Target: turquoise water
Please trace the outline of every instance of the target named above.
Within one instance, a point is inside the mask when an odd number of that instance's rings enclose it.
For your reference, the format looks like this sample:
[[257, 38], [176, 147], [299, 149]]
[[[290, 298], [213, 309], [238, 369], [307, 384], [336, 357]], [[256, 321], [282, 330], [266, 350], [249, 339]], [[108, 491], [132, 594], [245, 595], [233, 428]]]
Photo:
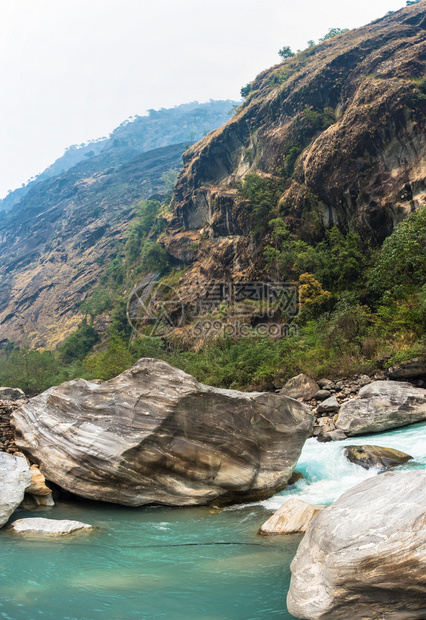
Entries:
[[306, 442], [297, 466], [297, 470], [304, 474], [304, 479], [282, 494], [278, 494], [261, 504], [269, 510], [275, 510], [280, 507], [285, 499], [291, 495], [295, 495], [307, 503], [329, 505], [350, 488], [379, 473], [376, 469], [365, 470], [360, 466], [350, 463], [343, 454], [344, 448], [349, 445], [359, 445], [368, 444], [397, 449], [411, 455], [414, 460], [394, 470], [426, 469], [426, 423], [421, 423], [386, 432], [357, 437], [349, 438], [343, 441], [328, 443], [320, 443], [315, 439], [310, 439]]
[[[39, 512], [38, 516], [83, 520], [98, 527], [95, 532], [67, 539], [42, 542], [20, 539], [6, 530], [0, 531], [0, 619], [15, 620], [146, 620], [161, 618], [173, 620], [249, 620], [290, 619], [285, 602], [290, 577], [289, 565], [300, 540], [298, 536], [265, 538], [257, 536], [257, 529], [291, 494], [314, 503], [330, 503], [347, 489], [377, 472], [368, 472], [346, 461], [342, 455], [344, 445], [366, 443], [398, 448], [412, 454], [416, 461], [403, 467], [426, 468], [426, 423], [387, 433], [330, 444], [320, 444], [314, 439], [306, 443], [297, 469], [305, 474], [305, 479], [285, 492], [259, 504], [231, 507], [220, 511], [210, 508], [177, 509], [157, 507], [135, 509], [86, 501], [62, 502], [52, 509]], [[18, 511], [13, 518], [21, 518], [35, 514]]]
[[[17, 540], [16, 535], [4, 531], [0, 537], [1, 560], [0, 579], [0, 618], [16, 620], [126, 620], [166, 618], [176, 620], [202, 620], [292, 618], [285, 610], [286, 591], [289, 579], [289, 564], [297, 548], [299, 537], [284, 541], [260, 538], [255, 533], [270, 513], [260, 506], [220, 512], [206, 508], [177, 509], [154, 507], [135, 509], [83, 501], [57, 505], [53, 510], [38, 515], [81, 520], [96, 525], [100, 530], [66, 541], [55, 540], [50, 543]], [[219, 542], [240, 543], [227, 545], [209, 544]], [[31, 514], [20, 512], [15, 517], [20, 518]]]

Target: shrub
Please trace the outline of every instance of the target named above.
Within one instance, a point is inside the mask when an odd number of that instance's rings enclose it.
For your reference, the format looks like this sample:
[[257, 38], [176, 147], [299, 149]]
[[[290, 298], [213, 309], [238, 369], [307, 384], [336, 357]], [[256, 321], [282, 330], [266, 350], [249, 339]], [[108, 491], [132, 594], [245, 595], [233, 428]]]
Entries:
[[140, 257], [141, 265], [142, 269], [148, 272], [162, 272], [168, 265], [168, 255], [165, 249], [158, 243], [150, 241], [146, 241], [143, 246]]
[[160, 338], [156, 337], [144, 336], [146, 337], [139, 338], [134, 341], [131, 346], [131, 350], [134, 357], [135, 361], [141, 358], [146, 357], [159, 359], [163, 358], [165, 351], [165, 344]]
[[291, 49], [289, 46], [285, 46], [279, 50], [278, 53], [278, 54], [283, 60], [288, 59], [295, 56], [295, 54]]
[[84, 360], [84, 368], [98, 379], [107, 380], [116, 376], [131, 366], [133, 362], [133, 358], [126, 344], [117, 337], [113, 337], [109, 342], [106, 350], [95, 353], [91, 355]]
[[399, 297], [404, 290], [417, 285], [422, 286], [426, 280], [426, 206], [411, 214], [395, 228], [392, 234], [384, 241], [380, 255], [376, 265], [371, 271], [368, 283], [369, 290], [375, 297], [381, 299], [386, 296], [389, 300]]
[[273, 178], [265, 177], [255, 174], [246, 174], [243, 184], [239, 188], [238, 193], [240, 200], [246, 200], [248, 216], [252, 224], [254, 233], [258, 233], [266, 230], [268, 221], [275, 210], [277, 206], [279, 198], [285, 188], [283, 182]]
[[91, 351], [93, 347], [99, 340], [99, 336], [93, 327], [87, 323], [85, 318], [80, 324], [75, 332], [68, 337], [59, 350], [60, 361], [64, 364], [69, 364], [76, 360], [82, 360]]
[[82, 313], [89, 315], [92, 323], [95, 317], [104, 312], [111, 309], [112, 305], [112, 299], [110, 294], [108, 290], [104, 289], [99, 289], [94, 291], [93, 295], [88, 299], [81, 303], [79, 308]]
[[345, 28], [344, 29], [338, 28], [330, 28], [327, 34], [322, 38], [320, 38], [320, 42], [323, 42], [329, 40], [334, 37], [349, 31], [349, 29]]
[[240, 93], [242, 98], [244, 98], [244, 99], [248, 97], [252, 90], [252, 83], [249, 83], [244, 86], [241, 89]]

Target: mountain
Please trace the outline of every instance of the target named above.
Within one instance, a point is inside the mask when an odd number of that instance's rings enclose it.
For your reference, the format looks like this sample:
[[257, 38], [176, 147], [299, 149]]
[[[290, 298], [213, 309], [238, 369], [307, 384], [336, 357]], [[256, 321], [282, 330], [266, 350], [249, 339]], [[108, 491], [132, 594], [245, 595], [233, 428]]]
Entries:
[[[198, 126], [198, 134], [206, 131], [206, 115], [211, 105], [211, 125], [220, 121], [232, 102], [182, 106], [171, 111], [161, 110], [122, 125], [111, 134], [99, 153], [84, 157], [68, 170], [34, 185], [0, 224], [0, 318], [3, 339], [51, 348], [63, 341], [82, 319], [78, 305], [92, 294], [115, 259], [121, 260], [126, 234], [136, 215], [135, 203], [144, 198], [162, 198], [168, 191], [161, 177], [170, 170], [178, 171], [183, 153], [184, 168], [178, 178], [172, 201], [172, 212], [161, 215], [166, 230], [159, 240], [168, 253], [169, 263], [186, 268], [176, 289], [191, 304], [201, 281], [233, 279], [239, 281], [298, 280], [300, 273], [311, 273], [335, 295], [343, 279], [353, 282], [366, 266], [361, 260], [373, 246], [380, 247], [399, 221], [426, 204], [425, 189], [426, 39], [426, 0], [357, 29], [312, 46], [259, 75], [248, 88], [248, 96], [232, 118], [185, 151], [187, 143], [163, 147], [163, 141], [194, 137], [192, 127]], [[323, 241], [335, 224], [342, 233], [341, 247], [348, 233], [357, 233], [361, 243], [344, 270], [319, 269], [315, 246]], [[294, 257], [285, 256], [285, 248], [292, 248]], [[137, 150], [159, 146], [141, 155]]]
[[0, 203], [0, 211], [7, 211], [17, 204], [36, 184], [63, 173], [80, 162], [94, 160], [96, 165], [100, 154], [104, 166], [121, 164], [132, 159], [138, 155], [153, 149], [179, 143], [192, 143], [227, 121], [236, 103], [230, 100], [222, 101], [212, 101], [202, 104], [195, 102], [180, 105], [170, 109], [150, 110], [146, 116], [137, 116], [125, 121], [108, 136], [79, 145], [74, 145], [66, 149], [65, 153], [34, 179], [23, 186], [9, 193]]
[[[426, 0], [362, 27], [330, 38], [261, 73], [243, 92], [248, 96], [231, 119], [185, 150], [187, 141], [135, 154], [135, 125], [129, 122], [116, 131], [99, 153], [85, 157], [67, 170], [32, 187], [0, 223], [0, 315], [2, 340], [53, 351], [31, 351], [5, 346], [0, 349], [0, 372], [3, 384], [13, 384], [33, 393], [74, 377], [110, 379], [142, 357], [161, 358], [205, 383], [222, 387], [277, 390], [290, 377], [302, 372], [318, 379], [381, 373], [413, 358], [422, 359], [426, 344], [426, 149], [425, 130], [426, 108]], [[172, 195], [171, 184], [181, 168], [181, 156], [184, 163]], [[142, 198], [160, 199], [139, 204]]]
[[[106, 265], [116, 257], [126, 238], [126, 232], [135, 215], [138, 201], [145, 199], [162, 199], [170, 190], [170, 180], [182, 166], [182, 154], [195, 138], [208, 132], [227, 119], [233, 102], [212, 102], [205, 104], [192, 103], [168, 110], [150, 111], [148, 117], [142, 117], [118, 127], [103, 144], [99, 153], [86, 157], [85, 148], [78, 149], [82, 159], [73, 165], [75, 159], [67, 154], [45, 172], [46, 179], [33, 184], [8, 213], [0, 219], [0, 307], [1, 339], [41, 347], [53, 348], [77, 326], [82, 317], [78, 309], [79, 304], [98, 286]], [[67, 170], [55, 173], [68, 166]]]
[[187, 292], [190, 281], [215, 278], [259, 279], [265, 277], [264, 247], [271, 242], [269, 221], [279, 216], [294, 236], [307, 243], [318, 242], [335, 223], [343, 231], [355, 230], [367, 244], [379, 246], [406, 215], [426, 204], [426, 149], [425, 126], [426, 104], [426, 4], [424, 0], [363, 27], [332, 38], [308, 49], [260, 74], [249, 87], [250, 92], [245, 102], [225, 125], [196, 144], [184, 156], [185, 167], [178, 180], [174, 198], [174, 215], [163, 243], [172, 256], [190, 266], [181, 287]]

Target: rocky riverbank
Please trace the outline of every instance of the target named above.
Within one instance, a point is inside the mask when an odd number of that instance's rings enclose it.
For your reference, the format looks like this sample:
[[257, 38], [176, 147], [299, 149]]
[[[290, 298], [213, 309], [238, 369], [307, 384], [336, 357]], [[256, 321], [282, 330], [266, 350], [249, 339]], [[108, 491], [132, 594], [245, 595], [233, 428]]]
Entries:
[[316, 382], [311, 378], [303, 374], [293, 378], [282, 388], [280, 392], [302, 401], [308, 405], [315, 416], [315, 420], [312, 435], [320, 441], [327, 441], [345, 439], [350, 433], [346, 433], [340, 428], [337, 422], [341, 408], [346, 408], [346, 404], [362, 395], [361, 390], [367, 386], [379, 382], [390, 381], [401, 388], [408, 383], [414, 388], [424, 389], [426, 385], [425, 370], [425, 360], [421, 365], [415, 360], [394, 368], [388, 373], [378, 373], [373, 376], [363, 375], [354, 376], [350, 378], [337, 380], [321, 379]]
[[14, 430], [11, 425], [11, 418], [13, 411], [19, 407], [22, 402], [0, 400], [0, 452], [5, 452], [11, 454], [18, 452], [18, 449], [15, 442], [15, 437]]
[[[207, 457], [215, 450], [220, 450], [224, 456], [231, 448], [235, 451], [236, 440], [239, 446], [248, 446], [256, 436], [258, 443], [256, 449], [261, 449], [263, 445], [267, 446], [264, 454], [271, 455], [270, 442], [275, 437], [282, 439], [286, 424], [298, 413], [310, 420], [311, 429], [313, 414], [316, 418], [316, 428], [322, 429], [326, 424], [319, 425], [324, 418], [334, 418], [333, 408], [337, 406], [339, 411], [352, 402], [363, 401], [362, 395], [369, 394], [374, 399], [378, 389], [387, 392], [398, 391], [418, 392], [422, 394], [426, 391], [418, 386], [422, 379], [416, 378], [412, 381], [417, 384], [417, 388], [403, 380], [398, 382], [378, 380], [382, 377], [358, 377], [342, 382], [321, 380], [316, 384], [304, 378], [293, 381], [293, 389], [295, 383], [302, 381], [305, 390], [307, 383], [311, 391], [315, 390], [306, 403], [288, 398], [283, 394], [242, 393], [216, 389], [201, 385], [192, 378], [162, 362], [144, 359], [140, 361], [136, 366], [117, 378], [104, 384], [94, 383], [89, 385], [81, 380], [68, 383], [58, 388], [54, 388], [17, 408], [16, 403], [11, 403], [7, 414], [9, 418], [9, 430], [11, 411], [15, 420], [19, 420], [19, 432], [17, 436], [18, 447], [41, 465], [41, 472], [35, 465], [30, 466], [25, 460], [18, 455], [2, 454], [3, 458], [16, 464], [15, 478], [18, 476], [19, 490], [5, 508], [5, 517], [7, 522], [8, 514], [12, 515], [14, 509], [22, 506], [22, 494], [28, 499], [30, 493], [39, 494], [34, 504], [35, 508], [45, 501], [43, 493], [50, 492], [44, 482], [43, 471], [50, 480], [53, 470], [46, 459], [51, 452], [68, 451], [68, 461], [74, 455], [76, 464], [80, 457], [80, 473], [85, 462], [82, 449], [90, 449], [85, 458], [91, 468], [92, 478], [89, 479], [89, 471], [83, 472], [83, 477], [95, 483], [93, 479], [95, 458], [99, 459], [102, 448], [104, 463], [109, 458], [109, 466], [113, 465], [111, 459], [119, 441], [128, 441], [131, 434], [124, 437], [123, 426], [130, 424], [135, 433], [141, 432], [142, 424], [148, 424], [155, 407], [157, 426], [161, 415], [160, 400], [163, 407], [166, 399], [168, 403], [163, 421], [157, 428], [151, 427], [148, 435], [126, 451], [117, 452], [127, 459], [127, 472], [123, 472], [123, 458], [118, 464], [115, 476], [126, 474], [127, 478], [122, 484], [129, 487], [128, 480], [132, 483], [141, 477], [147, 478], [148, 462], [141, 460], [144, 451], [147, 447], [150, 456], [164, 454], [164, 447], [168, 446], [170, 461], [180, 468], [179, 479], [183, 485], [184, 475], [188, 485], [198, 484], [198, 491], [216, 492], [215, 485], [219, 486], [219, 494], [224, 489], [229, 494], [229, 485], [234, 484], [233, 493], [238, 485], [245, 484], [239, 477], [242, 468], [236, 468], [237, 463], [231, 463], [219, 476], [218, 482], [205, 476], [207, 466], [211, 467], [212, 461], [207, 462]], [[323, 506], [312, 506], [295, 498], [290, 498], [278, 513], [270, 518], [270, 527], [264, 527], [266, 534], [281, 534], [307, 531], [306, 536], [311, 536], [313, 543], [322, 550], [323, 538], [329, 538], [309, 534], [317, 521], [324, 514], [336, 516], [336, 527], [342, 527], [338, 509], [340, 505], [336, 502], [337, 508], [323, 509]], [[58, 515], [62, 516], [60, 506], [54, 510], [53, 518], [41, 523], [26, 519], [17, 525], [24, 533], [14, 533], [9, 527], [4, 536], [23, 536], [27, 537], [57, 534]], [[352, 600], [352, 585], [341, 595], [339, 582], [333, 579], [333, 567], [327, 566], [327, 589], [329, 584], [333, 591], [333, 601], [328, 601], [322, 596], [324, 606], [323, 617], [340, 619], [339, 615], [327, 615], [334, 607]], [[387, 461], [382, 464], [388, 466], [387, 460], [395, 452], [372, 446], [356, 446], [359, 471], [363, 471], [364, 463], [364, 454], [358, 454], [361, 448], [375, 448], [373, 458], [368, 454], [368, 462], [377, 467], [377, 456]], [[345, 518], [342, 522], [352, 523], [354, 514], [360, 525], [368, 510], [364, 505], [359, 508], [359, 496], [354, 494], [351, 505], [345, 506]], [[289, 604], [294, 606], [294, 614], [300, 617], [313, 618], [318, 617], [299, 607], [300, 599], [304, 595], [300, 591], [296, 575]], [[30, 450], [24, 447], [24, 443], [30, 441], [31, 434], [46, 437], [46, 433], [52, 434], [44, 451], [36, 455], [34, 445]], [[335, 443], [319, 444], [311, 439], [309, 444], [318, 448], [324, 456], [324, 450], [338, 451], [342, 457], [347, 441], [341, 446]], [[411, 567], [412, 556], [410, 544], [406, 545], [401, 540], [399, 546], [394, 547], [398, 553], [404, 554]], [[317, 561], [317, 557], [313, 558], [304, 555], [298, 568], [295, 562], [294, 576], [301, 570], [309, 570], [308, 563]], [[373, 567], [372, 571], [375, 575], [374, 566], [383, 564], [380, 560], [381, 549], [377, 547], [379, 555], [377, 562], [375, 547], [371, 547], [371, 552], [368, 558]], [[391, 491], [387, 490], [381, 497], [380, 492], [373, 494], [379, 506], [388, 504]], [[265, 416], [266, 408], [276, 404], [283, 408], [281, 414], [270, 413], [270, 426]], [[396, 603], [402, 610], [411, 608], [404, 598], [395, 595], [390, 604]], [[375, 609], [385, 608], [387, 603], [382, 601], [384, 587], [374, 600]], [[363, 617], [373, 620], [373, 616], [364, 615], [364, 601], [361, 596], [356, 602], [361, 610], [360, 615], [352, 617]], [[272, 465], [283, 472], [283, 461], [268, 464], [270, 469], [265, 470], [267, 476], [274, 472]], [[360, 557], [359, 561], [362, 566], [357, 572], [357, 581], [354, 586], [355, 590], [363, 577], [363, 567], [364, 557]], [[101, 481], [102, 471], [96, 472], [99, 487], [106, 488], [108, 471], [105, 471], [105, 479]], [[182, 452], [183, 445], [187, 450], [197, 448], [196, 459], [188, 470], [192, 451]], [[157, 460], [151, 463], [153, 473], [158, 470], [158, 466], [165, 463]], [[245, 460], [246, 465], [255, 463], [252, 458], [247, 460], [248, 455], [240, 450], [241, 455]], [[244, 411], [250, 408], [250, 424], [246, 426]], [[417, 541], [421, 539], [418, 531], [407, 522]], [[229, 418], [229, 406], [237, 407], [234, 418]], [[403, 566], [400, 571], [400, 579], [406, 579], [406, 572], [410, 570], [408, 565], [407, 571]], [[211, 399], [211, 412], [205, 419], [202, 414], [210, 411], [206, 403]], [[160, 468], [159, 475], [168, 477], [170, 482], [170, 474]], [[70, 436], [74, 437], [75, 445], [65, 445]], [[302, 484], [311, 486], [310, 478], [308, 474]], [[321, 469], [330, 460], [323, 456], [321, 462]], [[416, 600], [414, 609], [418, 611], [421, 601]], [[13, 441], [5, 447], [10, 450], [15, 447]], [[219, 423], [220, 438], [212, 435], [213, 431], [217, 433]], [[160, 439], [163, 442], [155, 453], [156, 444]], [[226, 429], [232, 444], [228, 444], [225, 435]], [[411, 455], [405, 454], [401, 462], [405, 462]], [[326, 504], [333, 500], [323, 499], [319, 503]], [[47, 463], [50, 468], [48, 474], [43, 467]], [[329, 532], [330, 520], [326, 519], [327, 531]], [[413, 451], [414, 457], [418, 459], [419, 452]], [[98, 527], [99, 521], [93, 520], [94, 527]], [[210, 421], [210, 426], [205, 426], [206, 419]], [[305, 438], [309, 433], [309, 429], [305, 429]], [[372, 415], [377, 407], [375, 400]], [[141, 464], [146, 468], [141, 474]], [[214, 511], [221, 515], [228, 512]], [[135, 489], [134, 485], [129, 491], [133, 493]], [[340, 547], [336, 548], [336, 553], [340, 553]], [[394, 567], [390, 566], [389, 571], [394, 571]], [[378, 475], [377, 479], [387, 479]], [[388, 572], [383, 578], [388, 580]], [[288, 439], [294, 441], [294, 435]], [[425, 561], [421, 557], [422, 567]], [[369, 592], [369, 586], [363, 589]], [[369, 580], [369, 573], [364, 571]], [[288, 457], [288, 446], [285, 450]], [[152, 477], [151, 484], [156, 481]], [[243, 444], [247, 439], [249, 444]], [[76, 484], [82, 482], [76, 479]], [[383, 515], [388, 507], [385, 506]], [[130, 471], [130, 464], [134, 469]], [[216, 426], [212, 425], [216, 420]], [[32, 511], [32, 507], [26, 509]]]

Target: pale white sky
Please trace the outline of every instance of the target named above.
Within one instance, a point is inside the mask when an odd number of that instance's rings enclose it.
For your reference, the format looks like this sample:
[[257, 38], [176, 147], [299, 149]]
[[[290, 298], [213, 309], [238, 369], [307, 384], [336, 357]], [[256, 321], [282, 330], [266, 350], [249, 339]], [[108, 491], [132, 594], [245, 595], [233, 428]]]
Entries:
[[211, 99], [239, 99], [240, 88], [255, 77], [257, 73], [280, 61], [277, 52], [283, 45], [304, 49], [309, 39], [317, 40], [332, 27], [358, 27], [405, 5], [405, 0], [322, 0], [139, 0], [0, 0], [0, 197], [40, 172], [62, 154], [66, 146], [106, 135], [130, 115], [143, 114], [150, 108], [169, 107], [194, 100], [201, 102]]

